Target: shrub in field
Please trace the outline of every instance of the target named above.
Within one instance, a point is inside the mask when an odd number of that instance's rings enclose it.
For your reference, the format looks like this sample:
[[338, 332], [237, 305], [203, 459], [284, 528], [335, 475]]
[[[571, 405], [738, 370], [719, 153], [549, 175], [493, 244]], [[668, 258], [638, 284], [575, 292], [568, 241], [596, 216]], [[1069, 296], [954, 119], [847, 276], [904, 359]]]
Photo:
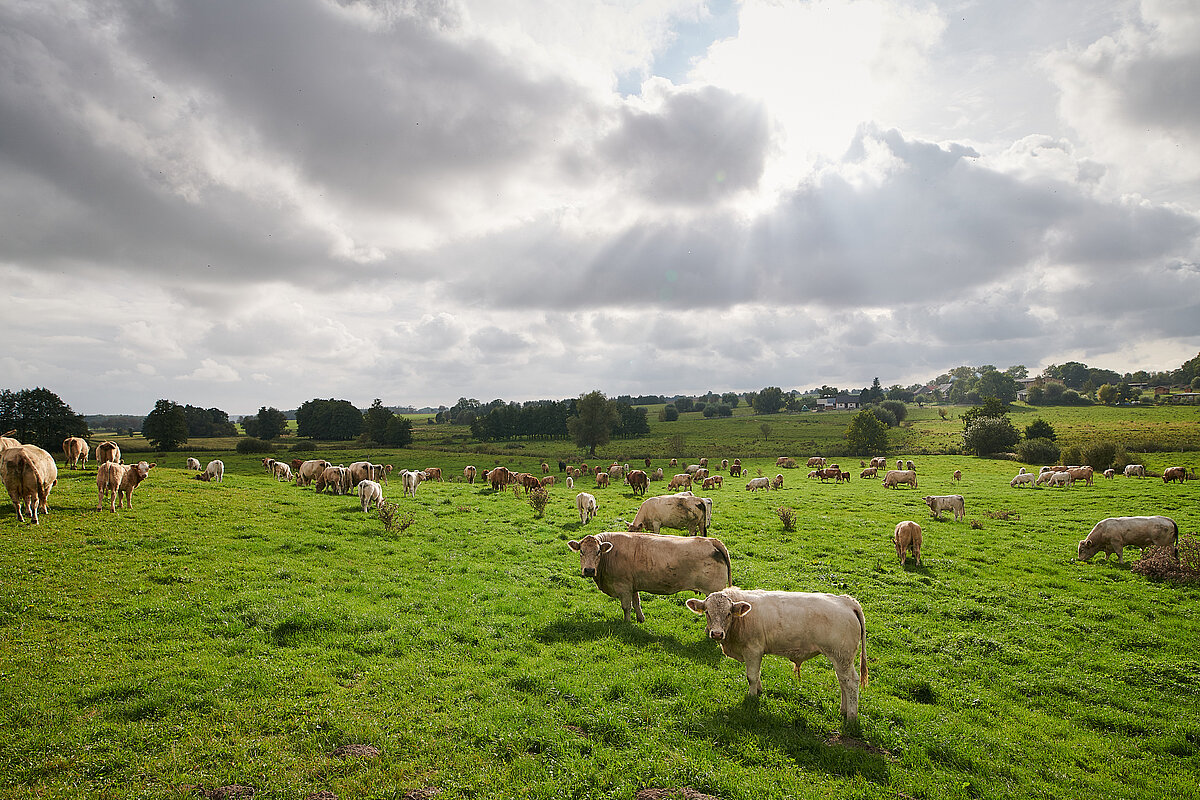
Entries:
[[660, 412], [659, 417], [660, 421], [673, 422], [678, 420], [679, 412], [676, 406], [668, 403]]
[[1061, 453], [1061, 462], [1067, 465], [1080, 465], [1083, 457], [1080, 448], [1076, 445], [1072, 445]]
[[1056, 439], [1056, 433], [1052, 425], [1044, 420], [1039, 418], [1031, 422], [1025, 429], [1025, 435], [1026, 439], [1033, 439], [1044, 438], [1052, 441]]
[[1117, 444], [1110, 442], [1096, 442], [1085, 446], [1082, 452], [1083, 459], [1081, 463], [1090, 466], [1097, 472], [1102, 472], [1112, 466], [1116, 456]]
[[963, 434], [963, 445], [966, 452], [982, 455], [1010, 451], [1019, 441], [1020, 433], [1007, 417], [980, 417], [971, 422]]
[[1033, 438], [1020, 442], [1016, 451], [1021, 462], [1032, 464], [1057, 464], [1060, 453], [1060, 448], [1056, 443], [1047, 438]]
[[792, 507], [782, 506], [776, 509], [776, 514], [782, 523], [784, 531], [790, 532], [795, 530], [796, 518], [796, 512]]
[[1172, 547], [1150, 546], [1144, 550], [1141, 558], [1131, 566], [1131, 570], [1149, 578], [1180, 583], [1200, 583], [1200, 540], [1190, 534], [1181, 534], [1178, 541], [1179, 561], [1175, 561]]
[[533, 509], [536, 518], [542, 518], [544, 514], [545, 509], [549, 502], [550, 498], [548, 491], [545, 488], [539, 487], [531, 491], [528, 498], [528, 503]]
[[902, 422], [906, 419], [908, 411], [907, 406], [903, 402], [896, 400], [886, 400], [880, 403], [881, 407], [891, 412], [898, 423]]
[[888, 428], [897, 427], [899, 422], [894, 413], [889, 409], [882, 406], [871, 406], [866, 411], [876, 417], [876, 419]]
[[236, 446], [236, 451], [243, 454], [252, 453], [270, 453], [275, 451], [274, 445], [266, 441], [252, 437], [246, 437], [239, 440]]
[[303, 440], [297, 442], [290, 447], [291, 452], [308, 452], [315, 451], [317, 448], [316, 444], [310, 440]]
[[390, 533], [402, 533], [415, 522], [415, 514], [411, 511], [402, 511], [399, 503], [388, 501], [384, 501], [378, 508], [376, 514], [383, 524], [386, 531]]

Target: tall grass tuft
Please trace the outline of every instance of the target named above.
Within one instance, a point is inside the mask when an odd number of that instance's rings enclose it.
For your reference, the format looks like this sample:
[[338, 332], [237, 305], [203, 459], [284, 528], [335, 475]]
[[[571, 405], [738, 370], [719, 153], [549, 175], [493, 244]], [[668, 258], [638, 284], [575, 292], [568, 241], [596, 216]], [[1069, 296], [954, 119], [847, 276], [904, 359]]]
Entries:
[[410, 510], [402, 510], [399, 503], [385, 500], [377, 509], [377, 515], [383, 524], [385, 529], [389, 533], [404, 533], [415, 521], [415, 513]]
[[781, 506], [776, 509], [776, 514], [782, 523], [784, 531], [791, 532], [795, 530], [797, 514], [793, 508], [786, 506]]
[[544, 515], [545, 509], [551, 499], [549, 493], [544, 487], [537, 487], [531, 491], [528, 498], [528, 502], [534, 511], [535, 517], [541, 519]]
[[1144, 575], [1149, 578], [1177, 583], [1200, 584], [1200, 539], [1188, 534], [1181, 534], [1178, 541], [1179, 559], [1176, 563], [1172, 547], [1152, 546], [1145, 549], [1141, 558], [1130, 567], [1132, 571]]

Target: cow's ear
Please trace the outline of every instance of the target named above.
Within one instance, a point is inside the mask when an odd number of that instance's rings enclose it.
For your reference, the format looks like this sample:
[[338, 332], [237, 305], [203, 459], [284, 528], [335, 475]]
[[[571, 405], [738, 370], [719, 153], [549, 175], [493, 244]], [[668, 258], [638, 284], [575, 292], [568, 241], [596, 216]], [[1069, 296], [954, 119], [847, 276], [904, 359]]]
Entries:
[[153, 468], [157, 466], [156, 462], [152, 462], [154, 463], [150, 463], [148, 468]]
[[614, 548], [614, 544], [609, 541], [603, 541], [600, 545], [600, 553], [606, 553], [610, 551]]
[[751, 611], [752, 607], [750, 603], [743, 601], [737, 601], [732, 606], [732, 612], [734, 616], [739, 617], [745, 616], [747, 614]]
[[569, 548], [575, 551], [580, 551], [581, 547], [581, 543], [576, 540], [572, 540], [567, 543]]
[[690, 598], [685, 601], [685, 605], [692, 611], [697, 614], [705, 614], [705, 601], [697, 598]]

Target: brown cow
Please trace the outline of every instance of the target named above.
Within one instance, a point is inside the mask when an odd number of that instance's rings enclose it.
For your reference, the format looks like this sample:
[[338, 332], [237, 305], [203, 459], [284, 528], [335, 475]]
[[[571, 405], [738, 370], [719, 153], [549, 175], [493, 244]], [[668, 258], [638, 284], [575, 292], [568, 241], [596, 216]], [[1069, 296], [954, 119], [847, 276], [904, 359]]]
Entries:
[[422, 470], [426, 475], [428, 480], [436, 480], [440, 482], [443, 480], [442, 475], [442, 471], [440, 467], [427, 467]]
[[685, 473], [681, 473], [673, 476], [668, 485], [668, 489], [687, 489], [691, 487], [692, 481], [692, 476]]
[[148, 476], [150, 471], [157, 464], [141, 461], [134, 465], [121, 465], [108, 462], [101, 464], [97, 474], [98, 501], [97, 510], [102, 510], [105, 496], [110, 495], [110, 507], [114, 514], [121, 505], [132, 510], [132, 494], [139, 484]]
[[119, 447], [115, 442], [109, 441], [105, 441], [97, 446], [96, 451], [95, 460], [97, 464], [106, 462], [121, 463], [121, 451]]
[[711, 519], [711, 501], [688, 494], [674, 494], [645, 499], [640, 506], [633, 522], [628, 525], [629, 532], [647, 531], [657, 534], [662, 527], [686, 530], [692, 535], [706, 535]]
[[639, 592], [668, 595], [689, 589], [707, 594], [732, 586], [730, 557], [726, 546], [718, 539], [706, 537], [683, 537], [642, 533], [604, 532], [568, 542], [568, 546], [581, 555], [581, 576], [592, 579], [604, 593], [620, 601], [626, 622], [630, 620], [630, 610], [634, 611], [638, 623], [644, 622]]
[[635, 495], [645, 495], [649, 481], [649, 477], [645, 471], [641, 470], [632, 470], [627, 474], [626, 479], [632, 490]]
[[16, 439], [11, 436], [17, 432], [13, 429], [0, 436], [0, 452], [11, 447], [15, 447], [20, 446], [21, 443]]
[[1164, 471], [1163, 476], [1164, 483], [1175, 481], [1183, 483], [1187, 480], [1188, 476], [1185, 467], [1180, 466], [1168, 468]]
[[65, 458], [65, 465], [74, 468], [85, 468], [89, 453], [90, 448], [86, 441], [79, 437], [69, 437], [63, 441], [62, 446]]
[[34, 524], [40, 524], [39, 513], [49, 513], [48, 502], [49, 493], [57, 483], [57, 468], [54, 458], [45, 450], [34, 445], [18, 445], [0, 449], [0, 477], [13, 503], [19, 521], [24, 521], [26, 511]]
[[896, 525], [893, 538], [897, 556], [903, 566], [906, 562], [907, 554], [910, 549], [917, 564], [921, 563], [922, 530], [919, 524], [914, 521], [902, 521]]

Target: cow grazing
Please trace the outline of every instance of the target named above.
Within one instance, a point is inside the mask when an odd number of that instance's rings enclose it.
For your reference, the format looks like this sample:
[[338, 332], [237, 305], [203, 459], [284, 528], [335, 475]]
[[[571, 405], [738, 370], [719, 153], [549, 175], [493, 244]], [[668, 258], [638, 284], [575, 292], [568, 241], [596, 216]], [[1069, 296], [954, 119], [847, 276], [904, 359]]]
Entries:
[[473, 484], [477, 473], [477, 469], [474, 465], [467, 465], [464, 469], [463, 473], [464, 477], [469, 484]]
[[[868, 684], [868, 668], [865, 650], [865, 619], [861, 605], [849, 595], [755, 590], [749, 591], [731, 587], [708, 595], [704, 600], [689, 598], [686, 603], [689, 609], [706, 617], [706, 635], [719, 644], [724, 655], [745, 664], [749, 698], [762, 694], [761, 666], [764, 655], [780, 655], [792, 661], [798, 678], [801, 663], [821, 653], [829, 659], [837, 676], [840, 689], [840, 712], [846, 720], [854, 720], [858, 714], [859, 691]], [[861, 675], [855, 664], [861, 647]]]
[[902, 521], [895, 526], [893, 541], [898, 558], [902, 566], [906, 565], [907, 553], [911, 551], [916, 563], [921, 564], [922, 530], [919, 524], [913, 521]]
[[1125, 477], [1146, 477], [1146, 471], [1144, 465], [1138, 464], [1130, 464], [1125, 466], [1124, 471]]
[[827, 460], [823, 457], [810, 457], [807, 461], [806, 466], [811, 468], [814, 467], [823, 467]]
[[1072, 483], [1082, 481], [1085, 485], [1089, 486], [1093, 485], [1094, 472], [1092, 466], [1083, 466], [1081, 467], [1070, 467], [1067, 471], [1071, 477]]
[[68, 437], [63, 442], [62, 447], [65, 459], [64, 465], [73, 469], [78, 468], [85, 468], [90, 450], [89, 446], [85, 440], [79, 437]]
[[581, 525], [585, 525], [597, 514], [597, 503], [595, 497], [589, 493], [581, 492], [576, 497], [576, 507], [580, 517]]
[[931, 511], [934, 519], [940, 519], [940, 514], [944, 511], [952, 512], [956, 521], [961, 521], [965, 516], [965, 501], [963, 495], [951, 495], [947, 496], [927, 496], [922, 498]]
[[307, 460], [302, 462], [298, 469], [294, 469], [295, 483], [298, 486], [308, 486], [319, 478], [326, 468], [332, 466], [329, 462], [322, 459]]
[[274, 478], [278, 481], [292, 481], [292, 469], [288, 463], [281, 461], [275, 461], [272, 466]]
[[368, 479], [364, 479], [357, 484], [357, 488], [359, 496], [362, 512], [367, 513], [373, 503], [377, 508], [382, 506], [384, 499], [381, 485], [377, 482]]
[[0, 450], [0, 476], [13, 504], [19, 521], [24, 521], [26, 513], [34, 524], [40, 524], [39, 513], [49, 513], [48, 496], [57, 483], [57, 465], [52, 455], [38, 446], [17, 444]]
[[860, 474], [860, 479], [874, 478], [877, 476], [878, 468], [874, 467], [869, 467], [862, 470]]
[[873, 468], [886, 470], [887, 466], [887, 461], [886, 457], [873, 457], [870, 461], [868, 466]]
[[186, 461], [186, 469], [194, 471], [199, 471], [201, 468], [200, 462], [194, 457], [189, 457]]
[[722, 459], [720, 463], [720, 469], [724, 470], [728, 469], [729, 465], [729, 459]]
[[1106, 479], [1113, 479], [1115, 475], [1115, 470], [1111, 468], [1105, 470], [1103, 474]]
[[599, 470], [595, 475], [595, 485], [598, 487], [607, 487], [609, 484], [609, 477], [608, 473]]
[[894, 488], [902, 484], [907, 484], [913, 489], [917, 489], [917, 479], [915, 471], [909, 470], [890, 470], [885, 475], [883, 481], [883, 488]]
[[648, 487], [649, 481], [649, 477], [645, 471], [641, 470], [632, 470], [626, 475], [626, 480], [634, 494], [644, 496]]
[[904, 463], [902, 459], [898, 459], [896, 463], [896, 469], [900, 471], [904, 470]]
[[314, 485], [314, 491], [319, 494], [327, 488], [331, 489], [333, 494], [338, 495], [348, 494], [351, 487], [349, 469], [343, 466], [329, 466], [318, 476]]
[[749, 491], [756, 491], [760, 489], [766, 490], [770, 490], [770, 479], [766, 477], [757, 477], [751, 479], [746, 485], [746, 489]]
[[1119, 562], [1123, 562], [1123, 548], [1128, 546], [1142, 548], [1153, 545], [1173, 548], [1175, 561], [1179, 561], [1178, 544], [1178, 526], [1171, 518], [1163, 516], [1107, 517], [1096, 524], [1085, 539], [1078, 543], [1077, 556], [1080, 561], [1089, 561], [1096, 553], [1104, 551], [1106, 561], [1111, 554], [1117, 554]]
[[119, 447], [115, 442], [109, 441], [105, 441], [98, 445], [96, 449], [95, 460], [97, 464], [106, 462], [121, 463], [121, 452]]
[[781, 474], [777, 474], [771, 482], [771, 488], [777, 490], [782, 489], [784, 482], [784, 476]]
[[1177, 481], [1183, 484], [1188, 478], [1186, 468], [1182, 466], [1168, 468], [1164, 471], [1162, 477], [1165, 484], [1173, 481]]
[[723, 477], [719, 475], [714, 475], [703, 480], [702, 485], [702, 489], [710, 489], [715, 488], [719, 489], [723, 487]]
[[573, 489], [574, 485], [574, 478], [568, 475], [566, 478], [566, 487], [569, 489]]
[[961, 470], [956, 469], [952, 475], [953, 480], [960, 482], [962, 478], [962, 474]]
[[707, 498], [700, 498], [687, 494], [674, 494], [645, 499], [640, 506], [634, 520], [628, 527], [629, 532], [641, 532], [646, 531], [657, 534], [662, 527], [686, 530], [692, 535], [706, 536], [711, 519], [711, 504], [705, 502]]
[[1017, 487], [1023, 485], [1034, 486], [1036, 478], [1032, 473], [1022, 472], [1015, 476], [1010, 482], [1010, 487]]
[[914, 462], [911, 460], [906, 460], [905, 464], [905, 468], [910, 471], [916, 472]]
[[222, 482], [224, 473], [224, 465], [222, 460], [212, 460], [206, 466], [205, 470], [193, 477], [196, 479], [207, 482]]
[[662, 468], [656, 468], [649, 478], [653, 481], [659, 481], [664, 480], [664, 473]]
[[604, 593], [620, 601], [626, 623], [630, 618], [630, 610], [634, 611], [638, 624], [644, 621], [639, 592], [665, 595], [687, 590], [709, 593], [718, 591], [731, 585], [731, 564], [728, 550], [720, 540], [707, 537], [683, 537], [640, 533], [604, 532], [568, 542], [569, 547], [581, 555], [581, 576], [593, 579]]
[[668, 485], [668, 489], [687, 489], [691, 487], [692, 481], [692, 477], [690, 474], [682, 473], [673, 476]]
[[729, 471], [730, 477], [742, 477], [743, 471], [741, 465], [736, 464], [730, 466]]

